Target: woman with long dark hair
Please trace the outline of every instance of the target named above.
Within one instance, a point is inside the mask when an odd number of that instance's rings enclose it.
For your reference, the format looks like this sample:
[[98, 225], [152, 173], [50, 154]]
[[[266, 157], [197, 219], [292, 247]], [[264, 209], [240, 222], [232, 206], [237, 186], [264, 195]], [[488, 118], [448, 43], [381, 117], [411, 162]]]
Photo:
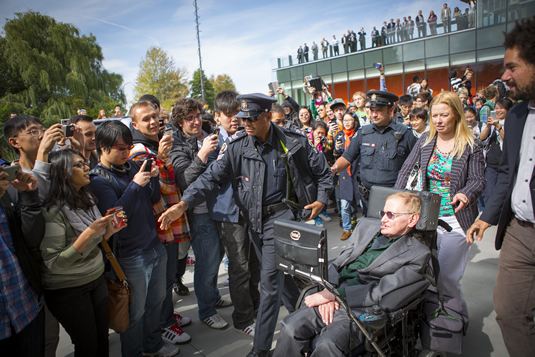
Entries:
[[299, 110], [299, 119], [302, 125], [301, 129], [305, 134], [309, 134], [312, 130], [311, 127], [313, 120], [312, 112], [309, 108], [305, 106], [301, 106]]
[[90, 182], [88, 161], [79, 152], [72, 149], [66, 149], [54, 152], [49, 155], [51, 188], [43, 204], [43, 213], [46, 223], [45, 233], [40, 248], [44, 264], [42, 271], [45, 301], [49, 309], [62, 325], [70, 336], [75, 348], [75, 356], [105, 356], [109, 355], [108, 330], [109, 311], [107, 286], [104, 276], [104, 265], [102, 253], [98, 245], [103, 238], [108, 239], [123, 227], [115, 227], [112, 222], [113, 215], [102, 217], [96, 205], [96, 199], [87, 186]]

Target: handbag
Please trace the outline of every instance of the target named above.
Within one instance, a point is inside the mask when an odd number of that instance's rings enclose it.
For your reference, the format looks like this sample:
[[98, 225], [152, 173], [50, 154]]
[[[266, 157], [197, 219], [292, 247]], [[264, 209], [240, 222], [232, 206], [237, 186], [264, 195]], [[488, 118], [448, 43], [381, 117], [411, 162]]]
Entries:
[[420, 169], [421, 155], [421, 151], [420, 154], [420, 158], [415, 164], [409, 176], [405, 189], [407, 190], [418, 191], [422, 191], [423, 189], [423, 180], [422, 175]]
[[129, 325], [129, 304], [132, 299], [132, 291], [131, 287], [128, 283], [125, 275], [105, 238], [103, 238], [101, 243], [106, 253], [106, 258], [110, 261], [117, 276], [118, 280], [106, 277], [109, 297], [109, 328], [110, 328], [118, 332], [124, 332]]

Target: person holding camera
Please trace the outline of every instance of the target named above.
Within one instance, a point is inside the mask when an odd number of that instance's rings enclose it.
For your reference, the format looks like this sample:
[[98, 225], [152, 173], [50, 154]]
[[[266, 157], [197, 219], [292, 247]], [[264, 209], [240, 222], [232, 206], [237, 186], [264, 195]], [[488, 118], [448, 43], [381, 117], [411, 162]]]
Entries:
[[104, 274], [104, 261], [99, 245], [103, 238], [108, 239], [124, 227], [111, 221], [116, 217], [123, 215], [124, 211], [119, 211], [115, 214], [102, 217], [96, 206], [96, 199], [87, 186], [90, 182], [88, 161], [78, 152], [71, 148], [50, 153], [50, 180], [54, 182], [43, 204], [43, 213], [46, 224], [45, 233], [40, 248], [44, 264], [42, 274], [45, 300], [49, 309], [67, 331], [74, 345], [76, 356], [109, 356], [108, 329], [109, 312], [108, 301], [108, 290]]

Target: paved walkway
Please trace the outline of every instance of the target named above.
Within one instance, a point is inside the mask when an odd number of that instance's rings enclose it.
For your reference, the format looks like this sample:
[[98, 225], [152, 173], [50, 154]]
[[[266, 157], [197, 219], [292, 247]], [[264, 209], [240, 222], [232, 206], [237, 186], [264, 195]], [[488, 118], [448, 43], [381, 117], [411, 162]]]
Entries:
[[[492, 304], [492, 294], [497, 273], [498, 259], [498, 253], [494, 248], [495, 227], [491, 227], [486, 233], [483, 241], [473, 244], [470, 255], [470, 260], [463, 279], [463, 290], [469, 307], [470, 317], [469, 329], [464, 341], [464, 352], [461, 356], [480, 357], [508, 357], [499, 328], [495, 320], [495, 314]], [[179, 356], [198, 356], [217, 357], [222, 356], [245, 357], [252, 347], [252, 339], [238, 333], [231, 327], [223, 331], [213, 330], [198, 320], [196, 299], [193, 287], [193, 267], [188, 267], [184, 280], [191, 292], [189, 296], [183, 297], [176, 296], [175, 310], [181, 314], [192, 318], [193, 323], [184, 329], [193, 337], [190, 344], [180, 346], [181, 351]], [[343, 232], [338, 223], [338, 217], [330, 210], [333, 221], [325, 224], [328, 229], [328, 246], [330, 259], [336, 257], [345, 245], [339, 238]], [[69, 336], [62, 330], [57, 356], [74, 356], [73, 349]], [[120, 356], [119, 335], [110, 330], [110, 357]], [[221, 263], [219, 275], [219, 288], [222, 295], [229, 296], [228, 287], [223, 286], [223, 281], [228, 277]], [[232, 325], [231, 314], [234, 308], [228, 307], [218, 311], [223, 318]], [[287, 315], [286, 309], [281, 307], [279, 320]], [[276, 330], [274, 339], [278, 338], [279, 330]]]

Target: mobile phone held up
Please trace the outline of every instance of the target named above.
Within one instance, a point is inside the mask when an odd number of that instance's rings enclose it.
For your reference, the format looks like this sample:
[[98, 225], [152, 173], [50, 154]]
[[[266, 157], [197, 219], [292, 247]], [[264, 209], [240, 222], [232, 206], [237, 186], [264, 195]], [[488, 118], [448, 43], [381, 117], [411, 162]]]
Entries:
[[72, 125], [62, 125], [62, 127], [61, 127], [65, 135], [65, 137], [72, 137], [74, 134], [74, 126]]
[[220, 132], [220, 128], [216, 128], [213, 132], [213, 136], [214, 135], [218, 136]]
[[3, 171], [7, 173], [8, 175], [8, 177], [4, 180], [10, 181], [15, 180], [18, 172], [19, 172], [20, 166], [18, 165], [14, 165], [10, 166], [7, 166], [3, 168]]
[[373, 66], [378, 69], [382, 68], [381, 67], [381, 64], [379, 63], [374, 63]]
[[126, 216], [122, 206], [117, 206], [119, 207], [114, 207], [107, 210], [106, 215], [106, 216], [111, 215], [113, 215], [112, 222], [115, 227], [119, 228], [125, 226], [126, 224], [125, 220]]
[[149, 160], [145, 160], [146, 164], [144, 170], [144, 172], [151, 172], [152, 168], [152, 164], [153, 160], [151, 159], [147, 159]]

